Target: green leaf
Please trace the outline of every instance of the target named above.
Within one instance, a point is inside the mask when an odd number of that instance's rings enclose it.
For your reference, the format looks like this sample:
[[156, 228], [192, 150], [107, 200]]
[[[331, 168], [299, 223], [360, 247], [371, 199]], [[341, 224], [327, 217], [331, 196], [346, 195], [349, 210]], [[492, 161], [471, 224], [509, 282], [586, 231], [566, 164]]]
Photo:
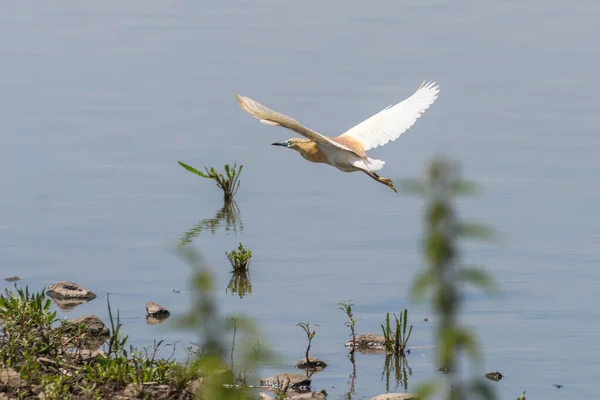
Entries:
[[465, 238], [485, 240], [492, 240], [496, 238], [494, 231], [489, 227], [485, 225], [476, 223], [468, 223], [464, 222], [459, 224], [457, 228], [459, 236]]
[[421, 271], [413, 280], [412, 286], [410, 290], [410, 295], [413, 299], [418, 301], [424, 298], [428, 288], [432, 283], [432, 279], [428, 271]]
[[426, 400], [432, 396], [437, 392], [438, 388], [438, 382], [434, 380], [430, 380], [422, 383], [416, 387], [415, 392], [418, 396], [420, 400]]
[[204, 178], [209, 178], [209, 176], [205, 174], [186, 164], [180, 161], [178, 161], [179, 165], [191, 172], [200, 176]]
[[458, 180], [460, 181], [455, 181], [451, 184], [451, 188], [452, 194], [457, 195], [462, 195], [471, 196], [477, 194], [478, 190], [478, 185], [474, 181], [464, 180]]
[[485, 291], [490, 292], [497, 292], [497, 287], [492, 277], [484, 268], [478, 267], [470, 266], [472, 267], [463, 267], [458, 270], [458, 278], [461, 282], [474, 285]]
[[473, 388], [473, 392], [478, 394], [483, 398], [488, 400], [492, 400], [495, 398], [493, 389], [492, 388], [489, 384], [489, 383], [480, 379], [479, 379], [472, 384]]
[[525, 391], [523, 391], [523, 393], [515, 400], [526, 400], [525, 393]]

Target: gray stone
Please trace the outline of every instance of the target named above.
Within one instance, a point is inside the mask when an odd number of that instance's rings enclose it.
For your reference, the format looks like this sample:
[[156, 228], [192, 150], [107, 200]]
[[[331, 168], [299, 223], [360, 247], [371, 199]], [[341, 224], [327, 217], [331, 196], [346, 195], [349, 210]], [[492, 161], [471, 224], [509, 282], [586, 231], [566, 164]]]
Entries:
[[130, 384], [123, 390], [122, 395], [127, 398], [140, 398], [163, 399], [170, 399], [170, 389], [168, 385], [159, 385], [155, 382], [144, 382], [141, 387], [137, 384], [134, 383]]
[[4, 280], [8, 282], [15, 282], [20, 280], [21, 278], [17, 276], [11, 276], [4, 279]]
[[[264, 378], [261, 379], [261, 386], [265, 387], [274, 388], [281, 388], [287, 386], [288, 390], [305, 391], [310, 390], [311, 379], [305, 375], [290, 373], [279, 373], [272, 377]], [[289, 379], [289, 383], [285, 381]]]
[[324, 391], [319, 392], [297, 393], [296, 393], [288, 395], [287, 400], [324, 400], [326, 399], [327, 395]]
[[324, 369], [327, 365], [325, 362], [315, 357], [309, 357], [309, 361], [307, 366], [306, 358], [301, 359], [296, 365], [297, 368], [304, 369], [310, 368], [311, 370], [312, 368], [319, 369]]
[[414, 394], [402, 393], [388, 393], [386, 394], [382, 394], [378, 396], [374, 397], [373, 397], [369, 400], [418, 400], [419, 398], [418, 396]]
[[22, 380], [20, 376], [16, 371], [11, 368], [0, 368], [0, 388], [17, 388], [21, 386]]
[[146, 316], [149, 317], [159, 319], [166, 319], [170, 314], [170, 313], [165, 307], [161, 306], [154, 302], [150, 301], [146, 303]]
[[88, 349], [96, 349], [102, 345], [110, 336], [110, 332], [107, 326], [103, 323], [101, 319], [94, 315], [87, 315], [67, 321], [67, 332], [75, 334], [79, 332], [79, 326], [82, 324], [86, 325], [83, 334], [84, 334], [78, 342], [77, 347]]
[[[373, 334], [361, 334], [356, 337], [356, 351], [364, 352], [375, 351], [373, 352], [385, 351], [385, 340], [384, 336]], [[346, 342], [345, 346], [352, 350], [353, 344], [352, 338]]]
[[503, 375], [497, 371], [493, 371], [495, 372], [490, 372], [485, 374], [485, 376], [486, 378], [494, 381], [498, 381], [502, 379]]
[[79, 285], [69, 281], [63, 281], [50, 285], [46, 293], [50, 297], [54, 299], [61, 300], [92, 300], [96, 298], [96, 294], [85, 288]]

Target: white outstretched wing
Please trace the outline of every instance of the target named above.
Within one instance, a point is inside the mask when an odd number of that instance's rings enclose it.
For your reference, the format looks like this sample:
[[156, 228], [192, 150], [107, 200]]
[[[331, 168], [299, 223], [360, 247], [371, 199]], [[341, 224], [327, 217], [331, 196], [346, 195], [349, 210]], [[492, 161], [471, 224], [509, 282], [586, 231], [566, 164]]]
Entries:
[[408, 98], [395, 105], [391, 105], [345, 132], [339, 137], [350, 137], [359, 141], [364, 147], [364, 151], [380, 146], [384, 145], [390, 141], [394, 141], [403, 133], [411, 127], [427, 108], [437, 99], [440, 87], [433, 82], [423, 82], [415, 92]]

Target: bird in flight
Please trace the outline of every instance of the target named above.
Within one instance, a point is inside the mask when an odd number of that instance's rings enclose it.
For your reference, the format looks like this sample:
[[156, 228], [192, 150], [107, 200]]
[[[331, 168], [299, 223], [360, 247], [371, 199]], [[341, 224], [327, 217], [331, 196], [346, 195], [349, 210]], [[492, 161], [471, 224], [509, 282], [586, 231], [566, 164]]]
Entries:
[[385, 161], [368, 157], [366, 151], [386, 144], [397, 139], [400, 135], [410, 128], [422, 114], [438, 98], [439, 86], [434, 82], [423, 82], [411, 96], [396, 104], [387, 107], [338, 136], [334, 137], [327, 137], [302, 125], [292, 118], [269, 108], [247, 97], [236, 94], [237, 101], [242, 109], [257, 118], [266, 125], [281, 126], [296, 132], [304, 138], [291, 138], [283, 142], [272, 143], [272, 145], [281, 146], [297, 151], [305, 159], [311, 162], [328, 164], [344, 172], [352, 172], [361, 171], [370, 177], [397, 192], [391, 180], [375, 173], [384, 167]]

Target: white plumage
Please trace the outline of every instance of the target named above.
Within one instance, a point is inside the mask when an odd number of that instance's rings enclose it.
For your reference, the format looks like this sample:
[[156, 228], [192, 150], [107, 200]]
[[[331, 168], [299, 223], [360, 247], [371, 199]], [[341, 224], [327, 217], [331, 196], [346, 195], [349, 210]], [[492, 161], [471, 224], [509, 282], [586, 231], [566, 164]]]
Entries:
[[401, 134], [410, 128], [423, 113], [438, 98], [439, 88], [434, 82], [429, 82], [424, 84], [412, 95], [408, 98], [394, 105], [390, 105], [378, 113], [351, 128], [341, 135], [353, 138], [357, 140], [362, 144], [365, 151], [384, 145], [399, 138]]

